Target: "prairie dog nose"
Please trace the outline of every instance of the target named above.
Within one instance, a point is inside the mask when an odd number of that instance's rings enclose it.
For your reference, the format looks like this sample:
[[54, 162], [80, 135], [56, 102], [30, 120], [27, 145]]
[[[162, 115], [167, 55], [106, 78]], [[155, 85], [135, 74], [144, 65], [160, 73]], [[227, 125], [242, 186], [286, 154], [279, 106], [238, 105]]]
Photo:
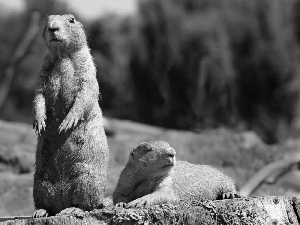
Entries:
[[59, 30], [59, 25], [56, 21], [51, 23], [50, 24], [48, 28], [49, 31], [54, 32], [58, 30]]
[[169, 147], [167, 153], [168, 156], [173, 158], [174, 156], [175, 158], [176, 153], [174, 149], [171, 147]]
[[169, 154], [171, 153], [167, 154], [167, 156], [172, 158], [176, 156], [173, 154]]

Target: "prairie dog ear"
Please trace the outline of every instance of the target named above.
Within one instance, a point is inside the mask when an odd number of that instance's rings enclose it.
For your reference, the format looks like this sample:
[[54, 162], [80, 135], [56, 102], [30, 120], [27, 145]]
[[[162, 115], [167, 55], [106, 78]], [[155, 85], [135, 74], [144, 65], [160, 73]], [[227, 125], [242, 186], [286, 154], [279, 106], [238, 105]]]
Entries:
[[152, 150], [152, 149], [151, 145], [147, 142], [142, 142], [142, 144], [141, 142], [137, 148], [141, 150], [139, 151], [147, 152]]
[[130, 157], [133, 157], [134, 153], [134, 150], [136, 149], [132, 149], [130, 153]]

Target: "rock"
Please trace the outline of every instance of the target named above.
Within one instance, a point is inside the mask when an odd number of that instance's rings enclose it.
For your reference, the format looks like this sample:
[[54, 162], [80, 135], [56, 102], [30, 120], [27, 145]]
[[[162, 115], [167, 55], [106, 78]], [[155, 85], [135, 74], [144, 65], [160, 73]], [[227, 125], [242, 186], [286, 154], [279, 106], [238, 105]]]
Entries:
[[15, 173], [26, 173], [30, 172], [34, 170], [34, 159], [35, 149], [36, 137], [32, 128], [28, 124], [20, 123], [14, 123], [10, 122], [0, 121], [0, 172], [4, 172], [9, 171]]
[[101, 210], [95, 210], [91, 212], [87, 212], [83, 215], [78, 216], [74, 215], [58, 216], [36, 219], [20, 219], [3, 221], [1, 224], [18, 225], [33, 224], [37, 225], [66, 224], [72, 224], [76, 225], [87, 224], [162, 224], [224, 224], [237, 224], [241, 225], [246, 224], [299, 224], [300, 208], [300, 199], [288, 197], [283, 197], [273, 196], [271, 197], [249, 198], [245, 198], [229, 200], [198, 202], [194, 202], [189, 205], [179, 205], [166, 204], [158, 205], [147, 208], [129, 209], [110, 207], [105, 208]]

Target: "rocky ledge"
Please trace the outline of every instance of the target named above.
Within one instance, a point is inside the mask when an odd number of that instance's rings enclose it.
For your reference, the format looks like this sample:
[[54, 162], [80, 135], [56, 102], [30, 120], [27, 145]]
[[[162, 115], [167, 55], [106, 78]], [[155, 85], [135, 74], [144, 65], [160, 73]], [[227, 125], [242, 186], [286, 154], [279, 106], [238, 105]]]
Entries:
[[201, 202], [194, 202], [187, 204], [181, 203], [177, 205], [165, 204], [154, 206], [147, 208], [131, 209], [119, 208], [111, 206], [100, 210], [96, 210], [89, 212], [75, 213], [71, 215], [65, 215], [36, 219], [14, 219], [1, 222], [0, 224], [19, 225], [36, 224], [34, 225], [69, 224], [73, 224], [77, 225], [86, 224], [186, 224], [240, 224], [238, 225], [247, 224], [300, 224], [300, 199], [291, 197], [279, 196], [271, 196], [267, 197], [241, 198], [240, 199], [213, 201]]

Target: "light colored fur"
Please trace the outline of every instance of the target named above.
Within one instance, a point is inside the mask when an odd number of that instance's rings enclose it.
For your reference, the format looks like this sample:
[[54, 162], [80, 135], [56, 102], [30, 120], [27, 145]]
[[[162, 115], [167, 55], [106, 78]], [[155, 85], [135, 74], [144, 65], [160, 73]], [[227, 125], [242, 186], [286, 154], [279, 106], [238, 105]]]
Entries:
[[214, 168], [206, 165], [197, 165], [182, 161], [175, 162], [175, 150], [166, 142], [158, 141], [149, 143], [145, 142], [140, 144], [137, 148], [132, 151], [128, 162], [121, 174], [115, 190], [113, 194], [113, 200], [114, 204], [127, 203], [127, 207], [144, 206], [169, 202], [174, 203], [180, 201], [196, 201], [213, 200], [226, 198], [239, 197], [232, 179]]
[[34, 215], [38, 217], [55, 214], [69, 207], [77, 207], [84, 210], [89, 210], [102, 207], [103, 198], [107, 182], [107, 170], [109, 158], [109, 151], [106, 136], [104, 132], [102, 113], [98, 103], [99, 89], [96, 77], [96, 69], [86, 41], [86, 36], [80, 22], [76, 21], [72, 15], [52, 15], [46, 20], [42, 33], [43, 38], [48, 50], [38, 77], [33, 104], [33, 123], [38, 135], [38, 141], [36, 155], [36, 169], [34, 177], [34, 185], [33, 194], [35, 207], [39, 210]]

